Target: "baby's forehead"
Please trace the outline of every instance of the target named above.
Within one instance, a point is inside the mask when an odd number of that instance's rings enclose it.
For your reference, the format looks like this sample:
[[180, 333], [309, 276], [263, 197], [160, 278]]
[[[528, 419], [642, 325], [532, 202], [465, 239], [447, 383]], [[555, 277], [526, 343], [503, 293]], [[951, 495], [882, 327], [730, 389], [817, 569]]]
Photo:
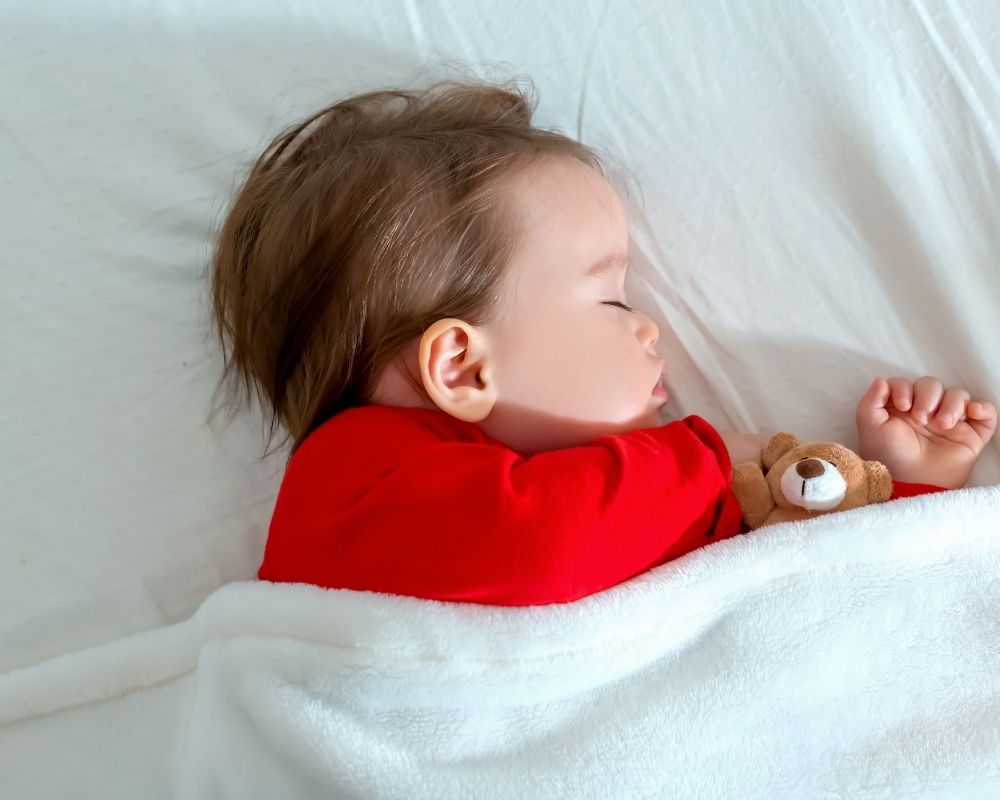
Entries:
[[600, 258], [627, 251], [627, 218], [623, 203], [613, 187], [597, 170], [574, 159], [564, 157], [542, 161], [518, 173], [510, 185], [510, 199], [518, 220], [518, 251], [526, 261], [541, 261], [570, 270], [580, 267], [584, 270]]
[[624, 208], [617, 191], [598, 170], [571, 157], [560, 156], [536, 159], [513, 175], [510, 182], [509, 189], [515, 203], [521, 207], [544, 213], [569, 211], [607, 216], [612, 222], [617, 214], [624, 215]]

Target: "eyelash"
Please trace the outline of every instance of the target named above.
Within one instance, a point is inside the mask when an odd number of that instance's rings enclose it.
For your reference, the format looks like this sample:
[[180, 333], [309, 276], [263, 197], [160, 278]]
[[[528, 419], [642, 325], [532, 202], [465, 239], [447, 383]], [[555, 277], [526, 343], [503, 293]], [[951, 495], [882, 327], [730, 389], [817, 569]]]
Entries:
[[634, 312], [633, 308], [619, 301], [603, 301], [605, 304], [618, 307], [623, 309], [629, 312]]

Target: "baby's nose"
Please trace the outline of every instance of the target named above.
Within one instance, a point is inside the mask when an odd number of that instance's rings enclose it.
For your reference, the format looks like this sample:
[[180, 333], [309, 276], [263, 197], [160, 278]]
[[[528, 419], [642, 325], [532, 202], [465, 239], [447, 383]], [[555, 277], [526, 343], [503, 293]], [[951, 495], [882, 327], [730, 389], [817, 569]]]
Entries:
[[809, 458], [798, 462], [796, 469], [799, 476], [803, 478], [811, 478], [823, 474], [824, 470], [823, 464], [817, 459], [813, 458]]
[[659, 337], [659, 331], [658, 326], [647, 316], [641, 313], [641, 323], [637, 332], [638, 338], [648, 347], [655, 345]]

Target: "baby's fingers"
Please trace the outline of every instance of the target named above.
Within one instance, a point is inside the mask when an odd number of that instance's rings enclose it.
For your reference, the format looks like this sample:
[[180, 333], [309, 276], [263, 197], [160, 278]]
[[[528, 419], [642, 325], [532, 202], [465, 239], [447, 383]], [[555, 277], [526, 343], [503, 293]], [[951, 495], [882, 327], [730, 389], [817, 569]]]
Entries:
[[911, 416], [921, 424], [926, 424], [941, 402], [945, 390], [941, 381], [931, 376], [922, 376], [913, 382], [913, 399]]
[[888, 384], [892, 401], [895, 408], [901, 412], [909, 411], [913, 404], [913, 383], [905, 378], [901, 377], [893, 377], [888, 380]]
[[886, 409], [886, 405], [890, 398], [890, 390], [889, 383], [881, 377], [874, 380], [859, 402], [856, 412], [856, 423], [859, 431], [882, 424], [889, 419], [890, 415]]
[[966, 410], [970, 397], [969, 392], [960, 385], [952, 385], [946, 390], [934, 418], [934, 422], [939, 428], [947, 430], [966, 417]]
[[991, 402], [976, 401], [969, 404], [967, 408], [967, 423], [973, 428], [983, 441], [984, 445], [990, 441], [996, 431], [998, 419], [997, 410]]

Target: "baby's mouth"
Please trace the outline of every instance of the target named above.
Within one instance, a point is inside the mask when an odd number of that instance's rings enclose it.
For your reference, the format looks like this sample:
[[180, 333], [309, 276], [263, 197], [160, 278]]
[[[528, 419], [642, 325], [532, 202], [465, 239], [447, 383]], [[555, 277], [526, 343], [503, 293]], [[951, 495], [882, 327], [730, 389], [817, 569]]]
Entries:
[[665, 401], [670, 397], [665, 385], [665, 364], [662, 364], [658, 379], [653, 388], [651, 393], [654, 398]]

